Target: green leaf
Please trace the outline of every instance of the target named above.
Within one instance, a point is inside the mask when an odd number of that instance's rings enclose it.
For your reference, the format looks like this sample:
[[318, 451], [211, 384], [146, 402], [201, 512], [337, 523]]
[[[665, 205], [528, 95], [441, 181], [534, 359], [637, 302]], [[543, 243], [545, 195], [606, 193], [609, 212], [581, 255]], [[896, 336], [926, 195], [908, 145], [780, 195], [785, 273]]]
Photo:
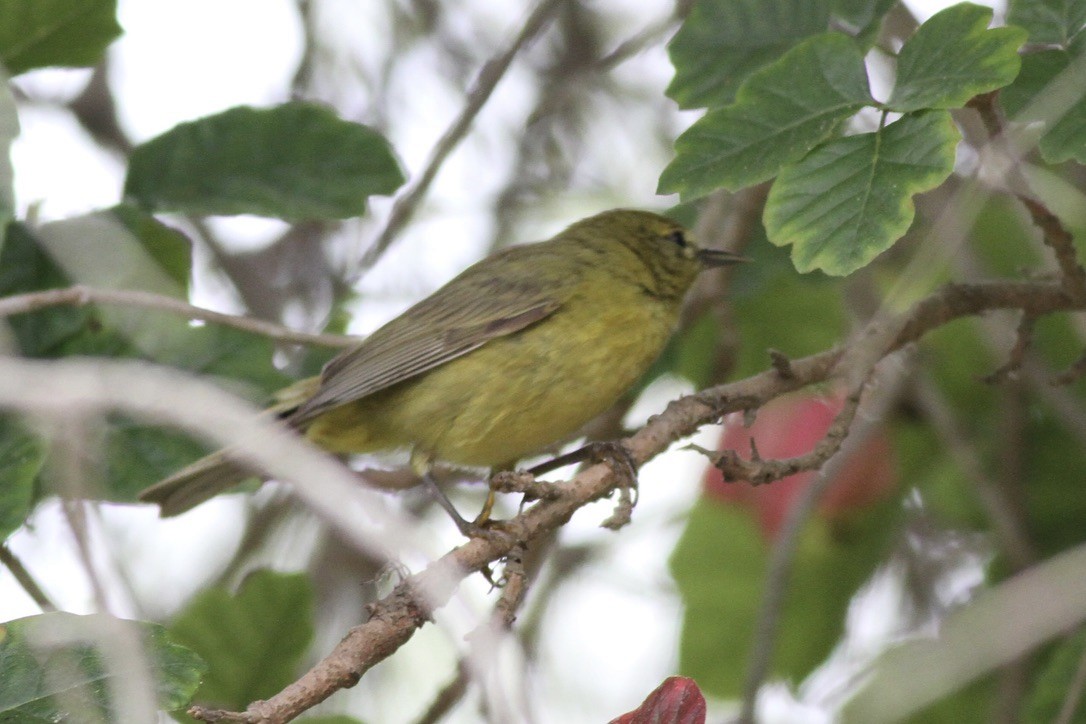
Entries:
[[736, 333], [741, 341], [736, 354], [735, 378], [741, 378], [766, 370], [769, 360], [766, 350], [777, 349], [794, 359], [832, 347], [848, 334], [849, 322], [841, 301], [843, 292], [839, 281], [822, 275], [797, 275], [785, 252], [769, 244], [763, 244], [764, 250], [757, 250], [753, 245], [748, 253], [756, 263], [748, 265], [752, 270], [757, 266], [755, 281], [762, 281], [763, 285], [734, 299]]
[[102, 476], [104, 488], [102, 495], [104, 499], [116, 502], [133, 502], [137, 500], [138, 493], [151, 484], [166, 477], [208, 453], [207, 447], [188, 436], [171, 430], [147, 426], [120, 415], [110, 415], [105, 430], [104, 448], [105, 456], [105, 470]]
[[1086, 95], [1082, 92], [1086, 85], [1086, 34], [1080, 34], [1069, 50], [1053, 50], [1027, 55], [1023, 60], [1022, 70], [1018, 79], [1000, 94], [1005, 109], [1015, 122], [1040, 123], [1043, 131], [1038, 143], [1041, 156], [1046, 162], [1054, 164], [1070, 160], [1086, 163]]
[[[692, 508], [689, 520], [669, 563], [685, 607], [680, 643], [680, 673], [695, 678], [704, 691], [722, 698], [732, 698], [741, 693], [755, 623], [762, 598], [769, 550], [752, 512], [738, 506], [702, 499]], [[896, 510], [896, 503], [876, 508], [856, 522], [843, 541], [828, 523], [817, 519], [808, 524], [802, 536], [788, 589], [789, 596], [782, 614], [773, 662], [773, 675], [799, 681], [822, 662], [842, 634], [848, 604], [860, 584], [871, 575], [895, 528], [886, 517]]]
[[[274, 344], [265, 337], [217, 325], [193, 327], [184, 318], [169, 313], [112, 306], [54, 307], [7, 318], [20, 351], [24, 356], [53, 358], [77, 355], [143, 358], [198, 373], [229, 379], [236, 390], [261, 400], [290, 380], [272, 365]], [[42, 226], [34, 236], [24, 225], [11, 224], [4, 247], [0, 251], [0, 296], [66, 287], [77, 281], [104, 287], [148, 288], [163, 293], [181, 295], [180, 282], [188, 277], [188, 241], [137, 210], [122, 209], [123, 224], [109, 211]], [[103, 432], [106, 446], [103, 498], [116, 501], [132, 501], [139, 490], [206, 453], [204, 447], [181, 433], [142, 426], [120, 416], [110, 416]], [[8, 429], [0, 427], [0, 449], [21, 450], [22, 441]], [[256, 388], [243, 389], [239, 381]], [[34, 487], [35, 496], [44, 492]]]
[[129, 683], [131, 661], [124, 658], [115, 643], [121, 626], [140, 639], [151, 669], [158, 706], [169, 711], [187, 705], [206, 667], [198, 656], [173, 641], [161, 625], [118, 619], [103, 615], [80, 616], [62, 612], [52, 612], [11, 621], [0, 626], [0, 722], [57, 722], [120, 721], [123, 710], [112, 697]]
[[[19, 223], [12, 223], [7, 228], [4, 244], [0, 251], [0, 298], [22, 293], [69, 286], [70, 282], [39, 245], [29, 228]], [[57, 307], [39, 312], [8, 317], [5, 321], [10, 325], [20, 352], [27, 357], [47, 356], [61, 343], [70, 338], [88, 325], [90, 315], [88, 309]]]
[[180, 290], [187, 292], [192, 264], [191, 256], [192, 242], [184, 233], [163, 223], [150, 214], [137, 207], [120, 203], [109, 210], [132, 234], [162, 270], [176, 283]]
[[194, 700], [206, 704], [241, 710], [251, 701], [268, 697], [293, 680], [295, 671], [313, 636], [313, 594], [306, 575], [277, 573], [261, 569], [248, 576], [234, 596], [222, 589], [211, 589], [198, 594], [168, 627], [172, 636], [197, 652], [207, 661], [209, 669]]
[[694, 7], [668, 46], [669, 55], [676, 73], [666, 93], [683, 108], [716, 107], [731, 103], [741, 83], [751, 74], [774, 61], [804, 38], [827, 31], [830, 16], [828, 0], [701, 0]]
[[0, 4], [0, 61], [11, 75], [15, 75], [34, 68], [54, 66], [82, 67], [95, 65], [101, 58], [104, 50], [123, 31], [116, 20], [116, 0], [6, 0]]
[[874, 36], [883, 17], [898, 0], [833, 0], [832, 7], [834, 26], [844, 29], [850, 35], [867, 43]]
[[[15, 203], [14, 199], [13, 182], [14, 173], [10, 155], [10, 149], [13, 142], [20, 132], [16, 104], [11, 88], [4, 73], [0, 69], [0, 230], [5, 229], [14, 216]], [[0, 248], [4, 244], [0, 235]]]
[[1077, 706], [1071, 713], [1071, 718], [1061, 718], [1061, 712], [1070, 692], [1075, 688], [1086, 647], [1086, 630], [1081, 629], [1058, 645], [1043, 668], [1034, 679], [1033, 688], [1029, 695], [1022, 721], [1031, 724], [1045, 724], [1049, 722], [1063, 721], [1078, 724], [1086, 721], [1086, 700], [1079, 696], [1077, 700]]
[[1023, 27], [1029, 32], [1029, 42], [1039, 44], [1054, 44], [1066, 48], [1070, 43], [1086, 26], [1086, 0], [1011, 0], [1008, 22]]
[[859, 48], [852, 40], [838, 33], [826, 33], [805, 41], [789, 51], [777, 61], [753, 74], [740, 88], [734, 104], [709, 112], [678, 138], [675, 145], [677, 156], [661, 175], [658, 193], [681, 193], [683, 201], [705, 195], [721, 187], [733, 190], [769, 179], [785, 164], [796, 161], [837, 130], [842, 121], [873, 101], [869, 92], [863, 58]]
[[691, 381], [696, 389], [702, 389], [711, 385], [715, 378], [714, 361], [721, 335], [716, 317], [709, 313], [704, 313], [680, 333], [672, 337], [659, 357], [632, 392], [634, 395], [638, 394], [659, 377], [669, 373], [679, 376]]
[[1013, 81], [1020, 69], [1021, 63], [1017, 50], [1026, 39], [1026, 32], [1019, 28], [1009, 27], [987, 29], [993, 13], [990, 8], [962, 3], [939, 12], [922, 25], [905, 44], [898, 57], [896, 86], [887, 105], [894, 110], [904, 112], [930, 108], [958, 108], [976, 95], [1003, 87]]
[[176, 127], [136, 148], [131, 156], [124, 194], [149, 209], [199, 214], [255, 214], [293, 220], [343, 218], [364, 214], [368, 195], [391, 194], [405, 179], [386, 139], [366, 126], [342, 120], [330, 109], [307, 103], [289, 103], [270, 109], [239, 107]]
[[35, 496], [35, 481], [45, 459], [45, 445], [14, 416], [0, 414], [0, 542], [23, 524], [32, 507]]
[[820, 269], [831, 275], [845, 275], [865, 266], [906, 232], [916, 211], [911, 196], [938, 186], [952, 172], [959, 135], [947, 111], [931, 111], [907, 115], [874, 133], [862, 134], [833, 141], [815, 150], [800, 163], [783, 169], [769, 194], [763, 218], [770, 241], [778, 246], [793, 245], [792, 259], [799, 272]]

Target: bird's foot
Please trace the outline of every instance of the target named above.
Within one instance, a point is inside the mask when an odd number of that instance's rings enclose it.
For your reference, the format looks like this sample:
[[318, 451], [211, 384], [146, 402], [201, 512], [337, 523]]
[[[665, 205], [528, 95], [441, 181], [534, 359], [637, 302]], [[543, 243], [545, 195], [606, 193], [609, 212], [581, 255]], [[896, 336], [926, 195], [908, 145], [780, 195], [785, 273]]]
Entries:
[[600, 526], [615, 530], [630, 522], [632, 511], [637, 501], [637, 464], [630, 452], [620, 441], [603, 441], [590, 443], [579, 449], [560, 456], [529, 469], [531, 475], [539, 475], [574, 463], [585, 462], [605, 463], [610, 466], [618, 482], [619, 500], [612, 515], [603, 522]]
[[632, 454], [621, 441], [599, 441], [590, 443], [576, 450], [556, 457], [533, 467], [528, 470], [534, 477], [571, 464], [589, 461], [596, 463], [608, 463], [615, 475], [627, 481], [627, 486], [636, 486], [637, 466]]
[[500, 522], [490, 519], [495, 500], [493, 490], [489, 493], [483, 509], [474, 521], [469, 521], [462, 516], [445, 494], [431, 474], [427, 473], [422, 476], [425, 484], [431, 496], [446, 513], [457, 527], [461, 534], [468, 538], [477, 538], [492, 539], [502, 534]]

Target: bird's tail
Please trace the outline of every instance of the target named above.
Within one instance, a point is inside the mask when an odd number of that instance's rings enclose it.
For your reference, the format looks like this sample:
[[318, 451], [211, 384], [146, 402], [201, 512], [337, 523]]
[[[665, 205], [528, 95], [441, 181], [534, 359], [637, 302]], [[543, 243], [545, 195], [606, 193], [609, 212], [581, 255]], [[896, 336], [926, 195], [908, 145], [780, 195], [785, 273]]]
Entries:
[[[161, 517], [176, 516], [235, 486], [248, 479], [259, 477], [252, 469], [230, 459], [225, 451], [220, 450], [199, 460], [140, 492], [138, 496], [139, 501], [159, 504]], [[266, 409], [265, 415], [281, 419], [288, 427], [297, 427], [290, 421], [290, 414], [312, 395], [319, 386], [320, 377], [311, 377], [297, 382], [275, 393], [272, 406]]]
[[199, 460], [140, 492], [138, 500], [159, 504], [161, 517], [176, 516], [190, 509], [247, 479], [257, 477], [250, 468], [231, 460], [224, 451], [218, 451]]

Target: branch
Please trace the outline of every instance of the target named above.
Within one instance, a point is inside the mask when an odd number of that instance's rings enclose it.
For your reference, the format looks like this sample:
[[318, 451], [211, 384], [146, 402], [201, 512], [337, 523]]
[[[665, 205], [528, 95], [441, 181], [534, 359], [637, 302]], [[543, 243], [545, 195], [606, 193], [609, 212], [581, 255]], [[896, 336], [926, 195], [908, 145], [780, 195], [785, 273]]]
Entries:
[[1005, 149], [1007, 139], [1005, 119], [996, 101], [998, 91], [975, 96], [967, 105], [978, 112], [991, 138], [990, 145], [1002, 145], [1012, 163], [1007, 172], [1008, 180], [1022, 191], [1011, 189], [1011, 193], [1023, 204], [1030, 215], [1034, 224], [1042, 231], [1044, 243], [1052, 249], [1059, 268], [1064, 289], [1071, 297], [1079, 301], [1086, 300], [1086, 272], [1078, 261], [1072, 235], [1063, 226], [1060, 220], [1039, 200], [1032, 195], [1028, 181], [1017, 165], [1021, 155]]
[[507, 558], [501, 582], [502, 592], [489, 620], [464, 637], [472, 647], [470, 654], [458, 660], [455, 677], [442, 688], [426, 712], [417, 720], [415, 724], [436, 724], [462, 699], [472, 678], [472, 668], [476, 669], [475, 676], [481, 678], [485, 673], [479, 663], [494, 660], [494, 654], [503, 636], [507, 636], [516, 618], [516, 613], [522, 603], [527, 590], [528, 580], [523, 561], [526, 549], [522, 546]]
[[358, 344], [359, 340], [351, 337], [327, 334], [314, 334], [295, 331], [283, 326], [258, 319], [227, 314], [195, 306], [176, 298], [144, 291], [103, 289], [81, 285], [15, 295], [0, 299], [0, 318], [28, 313], [56, 306], [69, 306], [82, 307], [92, 304], [106, 304], [157, 310], [172, 313], [186, 318], [215, 323], [268, 337], [279, 342], [343, 348]]
[[821, 460], [821, 470], [817, 478], [802, 490], [788, 510], [776, 541], [770, 553], [762, 599], [758, 610], [738, 721], [744, 724], [753, 724], [758, 693], [769, 672], [776, 641], [776, 637], [792, 567], [802, 531], [822, 497], [829, 489], [852, 454], [860, 448], [874, 429], [875, 423], [896, 398], [905, 373], [900, 368], [895, 374], [894, 385], [882, 386], [879, 409], [871, 411], [850, 435], [849, 428], [856, 416], [862, 391], [875, 374], [876, 359], [868, 359], [862, 372], [853, 371], [849, 376], [857, 381], [827, 433], [808, 457]]
[[[918, 339], [925, 333], [954, 319], [990, 310], [1016, 307], [1033, 316], [1054, 311], [1048, 304], [1069, 304], [1073, 308], [1081, 308], [1083, 303], [1072, 301], [1059, 285], [1048, 283], [988, 282], [975, 284], [949, 284], [916, 304], [902, 317], [891, 317], [871, 324], [851, 346], [838, 352], [843, 362], [846, 354], [861, 363], [858, 369], [837, 369], [861, 383], [866, 380], [878, 359]], [[757, 694], [768, 673], [779, 618], [800, 532], [814, 508], [833, 480], [833, 473], [849, 451], [831, 447], [827, 466], [813, 484], [804, 489], [789, 511], [770, 558], [759, 618], [756, 626], [739, 722], [753, 722]], [[863, 348], [872, 344], [881, 345], [888, 336], [894, 341], [880, 350]], [[848, 439], [853, 450], [862, 440], [855, 433]], [[794, 373], [807, 360], [801, 360], [786, 368]], [[775, 362], [774, 371], [779, 374], [780, 362]]]
[[402, 554], [422, 555], [425, 550], [410, 519], [388, 506], [381, 496], [359, 484], [359, 476], [330, 455], [319, 450], [248, 403], [210, 383], [176, 371], [144, 362], [82, 359], [46, 361], [0, 356], [0, 407], [30, 412], [48, 421], [104, 411], [119, 411], [144, 422], [175, 427], [218, 448], [230, 448], [233, 455], [241, 462], [291, 485], [295, 494], [351, 544], [368, 555], [385, 560], [397, 560]]
[[[388, 559], [390, 546], [398, 550], [419, 550], [410, 538], [413, 529], [408, 521], [394, 521], [393, 511], [378, 498], [359, 488], [355, 476], [338, 463], [209, 383], [142, 363], [71, 360], [49, 362], [0, 357], [0, 407], [12, 407], [62, 419], [98, 410], [118, 410], [142, 419], [177, 426], [220, 447], [233, 447], [243, 461], [293, 485], [300, 498], [362, 550]], [[474, 539], [442, 556], [373, 605], [371, 619], [352, 630], [330, 654], [282, 692], [239, 713], [194, 709], [194, 713], [209, 721], [285, 722], [341, 689], [353, 685], [373, 665], [393, 653], [447, 601], [462, 579], [509, 555], [514, 548], [549, 533], [565, 523], [580, 507], [611, 494], [622, 483], [605, 463], [585, 468], [564, 487], [562, 497], [538, 501], [489, 537]], [[880, 334], [859, 339], [852, 345], [791, 361], [792, 377], [782, 377], [775, 369], [678, 399], [623, 443], [639, 467], [675, 442], [729, 412], [755, 408], [782, 394], [851, 371], [840, 360], [885, 334], [888, 340], [875, 351], [882, 357], [954, 319], [992, 309], [1018, 308], [1037, 314], [1084, 308], [1051, 281], [949, 285], [917, 304], [904, 315], [885, 321]], [[373, 520], [373, 510], [383, 511], [381, 521]]]
[[56, 606], [21, 562], [10, 549], [6, 542], [0, 542], [0, 561], [10, 572], [23, 589], [44, 613], [58, 610]]
[[362, 257], [357, 274], [373, 266], [412, 217], [417, 207], [425, 195], [446, 158], [465, 136], [474, 120], [509, 67], [515, 56], [542, 31], [555, 11], [565, 0], [542, 0], [530, 16], [514, 41], [507, 49], [485, 63], [468, 94], [465, 104], [459, 115], [435, 145], [428, 162], [412, 187], [396, 201], [385, 227], [373, 245]]
[[1056, 375], [1052, 376], [1048, 383], [1052, 386], [1062, 386], [1070, 384], [1076, 381], [1086, 375], [1086, 351], [1075, 360], [1068, 369]]
[[1024, 358], [1032, 342], [1036, 318], [1028, 313], [1022, 315], [1016, 331], [1016, 341], [1009, 354], [1008, 360], [993, 372], [983, 378], [987, 384], [999, 384], [1009, 379], [1021, 369]]
[[[389, 595], [371, 605], [371, 619], [351, 630], [332, 652], [291, 685], [267, 700], [253, 702], [243, 713], [193, 707], [189, 714], [205, 721], [286, 722], [343, 688], [353, 686], [366, 671], [401, 647], [430, 617], [432, 610], [445, 604], [461, 580], [510, 554], [515, 547], [545, 535], [567, 522], [579, 508], [611, 494], [621, 483], [606, 464], [588, 467], [562, 486], [561, 497], [541, 500], [507, 522], [490, 537], [472, 539], [403, 581]], [[728, 413], [755, 408], [778, 396], [851, 370], [838, 369], [843, 357], [854, 350], [846, 347], [791, 361], [792, 377], [783, 377], [775, 369], [678, 399], [623, 443], [639, 467], [674, 443]], [[993, 282], [970, 285], [949, 285], [913, 306], [907, 313], [884, 322], [881, 331], [889, 340], [878, 352], [882, 357], [922, 337], [925, 333], [952, 320], [993, 309], [1019, 308], [1038, 314], [1081, 309], [1086, 305], [1072, 301], [1057, 283], [1039, 282]], [[870, 340], [866, 338], [853, 345], [857, 349]]]
[[823, 437], [809, 453], [788, 459], [763, 460], [758, 453], [752, 437], [751, 442], [751, 460], [744, 460], [733, 450], [716, 452], [698, 449], [709, 457], [715, 467], [721, 471], [725, 482], [745, 481], [753, 485], [762, 485], [802, 472], [818, 469], [838, 452], [849, 432], [859, 406], [861, 390], [856, 388], [848, 394], [841, 409]]
[[955, 416], [951, 407], [931, 380], [923, 378], [914, 382], [916, 401], [942, 441], [947, 447], [951, 457], [971, 484], [983, 509], [992, 523], [999, 546], [1016, 572], [1026, 568], [1038, 559], [1037, 551], [1007, 495], [984, 471], [979, 462], [981, 457], [976, 448], [969, 440], [961, 422]]
[[441, 689], [429, 707], [420, 718], [416, 720], [416, 724], [437, 724], [463, 697], [467, 692], [467, 687], [471, 677], [466, 659], [460, 659], [457, 663], [456, 673], [452, 680]]
[[664, 37], [672, 34], [673, 29], [682, 22], [689, 9], [676, 8], [674, 12], [667, 17], [647, 26], [641, 31], [622, 42], [610, 52], [595, 62], [596, 70], [604, 72], [610, 70], [642, 52], [648, 47], [657, 45]]

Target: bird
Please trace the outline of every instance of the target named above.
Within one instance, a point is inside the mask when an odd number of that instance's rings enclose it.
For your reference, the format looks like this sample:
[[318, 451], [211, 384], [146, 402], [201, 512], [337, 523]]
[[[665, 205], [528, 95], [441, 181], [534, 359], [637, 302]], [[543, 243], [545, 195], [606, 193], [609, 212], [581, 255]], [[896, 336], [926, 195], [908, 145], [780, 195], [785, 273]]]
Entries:
[[[701, 271], [747, 260], [727, 251], [699, 248], [681, 223], [647, 210], [615, 209], [580, 220], [547, 241], [503, 248], [478, 262], [326, 364], [318, 377], [307, 378], [277, 393], [269, 412], [314, 444], [333, 454], [355, 454], [408, 448], [411, 467], [431, 489], [465, 535], [478, 529], [463, 519], [439, 489], [431, 473], [436, 462], [494, 471], [511, 470], [518, 461], [570, 439], [587, 423], [610, 407], [644, 375], [665, 347], [676, 326], [684, 297]], [[233, 459], [228, 449], [213, 453], [140, 492], [141, 501], [158, 503], [162, 517], [178, 515], [259, 472]]]

